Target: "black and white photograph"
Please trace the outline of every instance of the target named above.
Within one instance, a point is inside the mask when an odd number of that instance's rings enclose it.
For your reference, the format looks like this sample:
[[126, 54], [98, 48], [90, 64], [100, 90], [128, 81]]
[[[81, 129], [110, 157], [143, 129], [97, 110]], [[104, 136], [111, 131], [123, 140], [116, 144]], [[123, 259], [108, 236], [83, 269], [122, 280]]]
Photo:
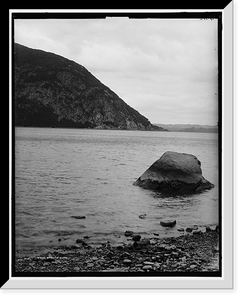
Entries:
[[222, 155], [222, 14], [217, 12], [203, 13], [105, 13], [16, 13], [12, 15], [12, 87], [13, 157], [14, 161], [12, 207], [12, 264], [11, 269], [13, 277], [173, 277], [222, 277], [222, 271]]

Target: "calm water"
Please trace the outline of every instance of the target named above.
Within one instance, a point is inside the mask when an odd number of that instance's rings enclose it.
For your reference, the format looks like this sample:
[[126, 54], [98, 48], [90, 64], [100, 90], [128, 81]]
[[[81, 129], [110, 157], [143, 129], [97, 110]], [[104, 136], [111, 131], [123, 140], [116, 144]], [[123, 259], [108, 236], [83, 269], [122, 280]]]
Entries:
[[[15, 214], [16, 245], [17, 249], [37, 249], [66, 244], [74, 244], [77, 238], [90, 237], [87, 242], [91, 244], [97, 244], [108, 241], [118, 244], [127, 241], [123, 234], [127, 230], [131, 230], [149, 237], [156, 233], [159, 237], [177, 235], [177, 228], [195, 225], [202, 226], [216, 225], [218, 221], [218, 161], [217, 134], [201, 133], [152, 132], [67, 129], [35, 128], [16, 128], [15, 175]], [[154, 192], [145, 190], [137, 186], [133, 186], [133, 182], [157, 159], [167, 150], [195, 154], [202, 163], [203, 176], [216, 185], [214, 188], [199, 195], [171, 198], [162, 198]], [[171, 229], [164, 228], [158, 224], [163, 219], [177, 219], [177, 226]], [[86, 219], [76, 219], [71, 216], [86, 216]], [[147, 214], [146, 219], [140, 219], [139, 214]]]

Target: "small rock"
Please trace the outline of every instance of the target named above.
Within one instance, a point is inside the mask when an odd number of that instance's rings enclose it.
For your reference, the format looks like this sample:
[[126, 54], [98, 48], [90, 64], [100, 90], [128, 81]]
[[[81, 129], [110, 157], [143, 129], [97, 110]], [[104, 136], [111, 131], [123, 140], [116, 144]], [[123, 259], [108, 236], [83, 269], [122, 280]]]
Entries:
[[77, 238], [76, 243], [82, 243], [85, 242], [81, 239], [78, 239]]
[[124, 235], [127, 237], [132, 236], [133, 236], [134, 232], [132, 231], [125, 231]]
[[176, 249], [176, 246], [174, 245], [171, 246], [166, 244], [160, 244], [159, 247], [159, 249], [163, 250], [167, 252], [171, 252]]
[[191, 227], [192, 230], [197, 230], [198, 228], [198, 226], [196, 225], [194, 225], [192, 226]]
[[98, 257], [92, 257], [91, 260], [93, 261], [97, 261], [98, 259]]
[[144, 271], [148, 271], [153, 269], [153, 266], [151, 265], [146, 265], [142, 268]]
[[191, 265], [190, 266], [191, 269], [194, 269], [198, 266], [193, 264]]
[[135, 267], [143, 267], [143, 264], [136, 264]]
[[152, 233], [156, 236], [159, 236], [159, 234], [157, 233]]
[[146, 265], [154, 265], [154, 262], [144, 261], [143, 264]]
[[197, 230], [193, 231], [193, 234], [201, 234], [201, 231], [200, 230]]
[[61, 242], [62, 241], [60, 237], [58, 240], [58, 242]]
[[85, 219], [87, 217], [85, 216], [71, 216], [72, 218], [79, 219]]
[[151, 245], [149, 244], [151, 244], [149, 239], [144, 239], [140, 241], [135, 242], [137, 241], [134, 242], [133, 246], [136, 247], [143, 247], [141, 248], [146, 247]]
[[159, 244], [158, 248], [161, 250], [164, 250], [167, 245], [165, 244]]
[[131, 264], [133, 262], [129, 259], [125, 259], [122, 261], [126, 264]]
[[186, 232], [192, 232], [192, 228], [186, 228]]
[[80, 268], [76, 266], [75, 268], [74, 266], [74, 271], [79, 271], [80, 269]]
[[133, 241], [140, 241], [141, 237], [140, 235], [133, 235], [132, 238]]
[[217, 225], [215, 229], [216, 232], [219, 233], [219, 225]]
[[89, 239], [91, 237], [87, 236], [84, 236], [84, 239]]
[[160, 221], [160, 225], [166, 227], [174, 227], [176, 224], [176, 220], [172, 221]]
[[144, 219], [146, 216], [146, 214], [143, 214], [139, 215], [140, 220], [141, 219]]
[[212, 231], [210, 227], [206, 227], [206, 232], [208, 232]]
[[91, 268], [95, 265], [92, 263], [88, 263], [87, 266], [89, 268]]
[[182, 232], [184, 231], [184, 228], [178, 228], [177, 231]]
[[157, 241], [153, 239], [151, 241], [150, 239], [150, 244], [153, 245], [157, 244]]
[[78, 245], [72, 245], [71, 244], [70, 249], [80, 249], [80, 246]]

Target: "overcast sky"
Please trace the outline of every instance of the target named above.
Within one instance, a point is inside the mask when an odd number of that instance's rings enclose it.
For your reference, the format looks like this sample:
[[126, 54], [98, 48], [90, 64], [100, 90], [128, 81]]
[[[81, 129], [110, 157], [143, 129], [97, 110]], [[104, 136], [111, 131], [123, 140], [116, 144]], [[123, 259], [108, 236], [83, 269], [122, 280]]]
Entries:
[[152, 123], [171, 124], [198, 124], [217, 125], [218, 91], [218, 83], [217, 20], [179, 19], [144, 19], [108, 18], [106, 19], [96, 19], [64, 20], [60, 19], [40, 20], [15, 20], [15, 42], [19, 43], [32, 48], [40, 49], [61, 55], [84, 66], [94, 75], [117, 94], [127, 103], [149, 119]]

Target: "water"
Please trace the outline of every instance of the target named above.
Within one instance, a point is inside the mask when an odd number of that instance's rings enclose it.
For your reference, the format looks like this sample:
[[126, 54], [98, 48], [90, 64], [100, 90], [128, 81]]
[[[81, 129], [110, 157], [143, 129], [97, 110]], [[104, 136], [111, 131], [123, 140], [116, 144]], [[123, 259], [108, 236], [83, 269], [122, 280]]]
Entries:
[[[200, 227], [217, 225], [218, 221], [218, 135], [211, 133], [191, 133], [93, 130], [49, 128], [23, 128], [18, 127], [15, 132], [16, 136], [15, 151], [15, 221], [16, 249], [37, 249], [67, 244], [74, 244], [77, 238], [89, 236], [88, 243], [96, 245], [108, 241], [117, 244], [125, 242], [124, 231], [129, 230], [149, 237], [156, 233], [161, 237], [180, 234], [176, 228], [196, 225]], [[164, 198], [152, 191], [148, 191], [133, 185], [134, 181], [156, 160], [165, 152], [169, 150], [188, 153], [196, 155], [202, 164], [203, 176], [216, 185], [213, 189], [200, 194], [186, 197]], [[177, 219], [177, 226], [173, 228], [165, 228], [159, 225], [161, 219]], [[71, 216], [86, 216], [86, 219], [76, 219]], [[139, 214], [147, 214], [146, 219], [140, 219]]]

